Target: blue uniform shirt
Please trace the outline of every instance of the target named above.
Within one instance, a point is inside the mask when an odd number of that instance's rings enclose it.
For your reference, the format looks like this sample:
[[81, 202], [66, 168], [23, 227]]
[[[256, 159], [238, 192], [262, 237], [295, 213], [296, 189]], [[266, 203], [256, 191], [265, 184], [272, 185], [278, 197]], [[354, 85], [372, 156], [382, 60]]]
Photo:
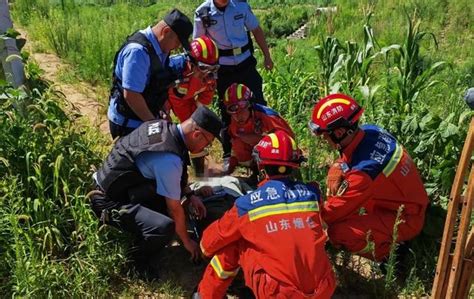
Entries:
[[[250, 6], [245, 2], [230, 0], [224, 11], [220, 11], [214, 4], [213, 0], [208, 0], [197, 8], [194, 21], [194, 26], [193, 39], [203, 35], [207, 35], [215, 41], [219, 49], [231, 49], [245, 46], [249, 42], [245, 28], [250, 31], [256, 29], [259, 24], [257, 19], [251, 10]], [[244, 53], [234, 56], [223, 56], [219, 58], [220, 65], [237, 65], [243, 61], [251, 55], [250, 50], [246, 50]], [[211, 27], [205, 28], [198, 14], [205, 6], [209, 7], [209, 14], [211, 21]]]
[[[135, 43], [130, 43], [123, 48], [118, 54], [116, 66], [114, 71], [116, 76], [122, 83], [123, 88], [134, 92], [141, 93], [143, 92], [150, 79], [150, 59], [146, 50], [142, 45]], [[150, 27], [143, 30], [140, 30], [152, 44], [154, 49], [163, 64], [170, 53], [163, 52], [159, 44]], [[108, 111], [108, 119], [117, 124], [122, 125], [124, 121], [124, 117], [118, 113], [116, 106], [117, 104], [115, 99], [111, 99]], [[142, 122], [130, 120], [126, 127], [137, 128]]]
[[136, 157], [136, 165], [143, 176], [149, 179], [155, 180], [156, 184], [156, 193], [163, 196], [171, 199], [180, 200], [181, 190], [181, 177], [183, 169], [183, 163], [180, 157], [175, 154], [166, 152], [145, 152]]
[[[183, 161], [179, 156], [173, 153], [165, 152], [145, 152], [136, 157], [136, 165], [143, 176], [146, 178], [155, 180], [156, 184], [156, 193], [163, 196], [171, 199], [180, 200], [181, 192], [181, 179], [183, 168]], [[181, 137], [184, 141], [184, 135], [180, 126], [178, 124], [178, 131]]]

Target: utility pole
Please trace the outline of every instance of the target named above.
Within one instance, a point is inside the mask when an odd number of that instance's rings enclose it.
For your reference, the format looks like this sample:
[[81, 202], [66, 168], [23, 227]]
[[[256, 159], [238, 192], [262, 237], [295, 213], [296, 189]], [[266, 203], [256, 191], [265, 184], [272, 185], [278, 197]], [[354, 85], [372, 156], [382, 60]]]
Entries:
[[[16, 39], [2, 36], [0, 39], [0, 61], [1, 65], [0, 70], [0, 78], [6, 79], [9, 83], [15, 87], [18, 87], [24, 83], [25, 76], [22, 59], [17, 58], [20, 54], [16, 44]], [[8, 0], [0, 0], [0, 35], [4, 34], [8, 29], [14, 27], [10, 16]]]

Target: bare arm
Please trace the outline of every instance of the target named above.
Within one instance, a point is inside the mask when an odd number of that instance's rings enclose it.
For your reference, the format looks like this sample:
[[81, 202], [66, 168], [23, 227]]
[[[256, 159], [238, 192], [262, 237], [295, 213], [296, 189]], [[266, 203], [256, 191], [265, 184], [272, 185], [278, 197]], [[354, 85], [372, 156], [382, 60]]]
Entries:
[[199, 246], [189, 237], [186, 226], [185, 213], [183, 208], [179, 200], [171, 199], [166, 197], [166, 203], [171, 217], [175, 223], [175, 229], [176, 233], [183, 243], [184, 247], [190, 252], [193, 260], [199, 258], [200, 254]]
[[273, 67], [273, 63], [267, 43], [265, 37], [264, 33], [261, 27], [257, 26], [252, 32], [254, 36], [257, 43], [261, 49], [263, 53], [264, 57], [264, 65], [267, 70], [271, 70]]
[[147, 121], [155, 119], [154, 115], [152, 114], [147, 105], [144, 98], [143, 97], [140, 93], [134, 92], [130, 90], [124, 89], [124, 96], [125, 100], [134, 113], [143, 121]]

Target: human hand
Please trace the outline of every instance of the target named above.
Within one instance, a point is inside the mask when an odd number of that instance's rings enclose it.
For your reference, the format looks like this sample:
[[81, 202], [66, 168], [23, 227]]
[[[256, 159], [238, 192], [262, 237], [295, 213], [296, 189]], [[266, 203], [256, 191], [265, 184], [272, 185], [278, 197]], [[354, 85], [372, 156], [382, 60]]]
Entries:
[[194, 262], [198, 262], [201, 257], [202, 254], [199, 246], [194, 240], [190, 239], [189, 239], [185, 241], [183, 239], [183, 245], [187, 251], [191, 254], [191, 261]]
[[204, 205], [201, 200], [201, 198], [195, 195], [192, 195], [190, 199], [190, 205], [191, 207], [195, 213], [198, 220], [206, 217], [207, 211]]
[[213, 77], [208, 76], [206, 81], [207, 89], [208, 90], [215, 90], [217, 86], [217, 82], [215, 78]]
[[336, 162], [331, 165], [331, 166], [328, 172], [328, 175], [326, 180], [327, 190], [327, 196], [333, 196], [337, 195], [337, 192], [340, 186], [344, 176], [344, 173], [342, 169], [341, 164], [340, 162]]
[[214, 194], [213, 189], [212, 187], [208, 186], [203, 186], [201, 187], [195, 191], [196, 195], [204, 197], [212, 196]]
[[264, 65], [265, 69], [270, 71], [271, 70], [273, 69], [273, 63], [272, 59], [270, 55], [268, 55], [264, 57]]

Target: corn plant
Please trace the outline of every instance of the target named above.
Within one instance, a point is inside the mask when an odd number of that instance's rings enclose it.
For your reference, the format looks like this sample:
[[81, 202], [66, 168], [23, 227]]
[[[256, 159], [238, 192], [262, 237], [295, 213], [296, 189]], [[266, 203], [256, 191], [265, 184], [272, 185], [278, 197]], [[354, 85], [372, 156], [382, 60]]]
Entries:
[[442, 71], [447, 63], [443, 61], [433, 62], [421, 55], [420, 50], [421, 44], [424, 39], [429, 38], [434, 42], [435, 47], [437, 47], [437, 42], [434, 34], [422, 31], [419, 29], [421, 22], [414, 17], [410, 18], [407, 13], [407, 30], [404, 41], [400, 48], [393, 54], [393, 66], [388, 66], [389, 73], [387, 74], [388, 84], [388, 92], [391, 98], [395, 103], [395, 115], [402, 115], [410, 114], [421, 92], [440, 83], [434, 77]]
[[373, 87], [371, 92], [367, 92], [371, 83], [371, 66], [379, 56], [386, 56], [388, 52], [401, 47], [395, 44], [377, 49], [376, 42], [372, 28], [370, 25], [371, 12], [366, 18], [366, 24], [363, 26], [364, 40], [363, 45], [353, 41], [340, 42], [336, 37], [327, 37], [322, 44], [315, 47], [322, 70], [320, 74], [324, 83], [324, 94], [331, 92], [336, 92], [341, 89], [348, 94], [353, 94], [357, 89], [362, 88], [365, 93], [372, 98], [379, 87]]
[[336, 37], [326, 37], [326, 39], [320, 43], [322, 44], [315, 47], [315, 48], [321, 67], [321, 71], [320, 75], [323, 83], [323, 87], [322, 94], [327, 95], [331, 87], [336, 84], [335, 80], [337, 74], [341, 67], [342, 60], [342, 56], [339, 55], [342, 50], [342, 46]]

